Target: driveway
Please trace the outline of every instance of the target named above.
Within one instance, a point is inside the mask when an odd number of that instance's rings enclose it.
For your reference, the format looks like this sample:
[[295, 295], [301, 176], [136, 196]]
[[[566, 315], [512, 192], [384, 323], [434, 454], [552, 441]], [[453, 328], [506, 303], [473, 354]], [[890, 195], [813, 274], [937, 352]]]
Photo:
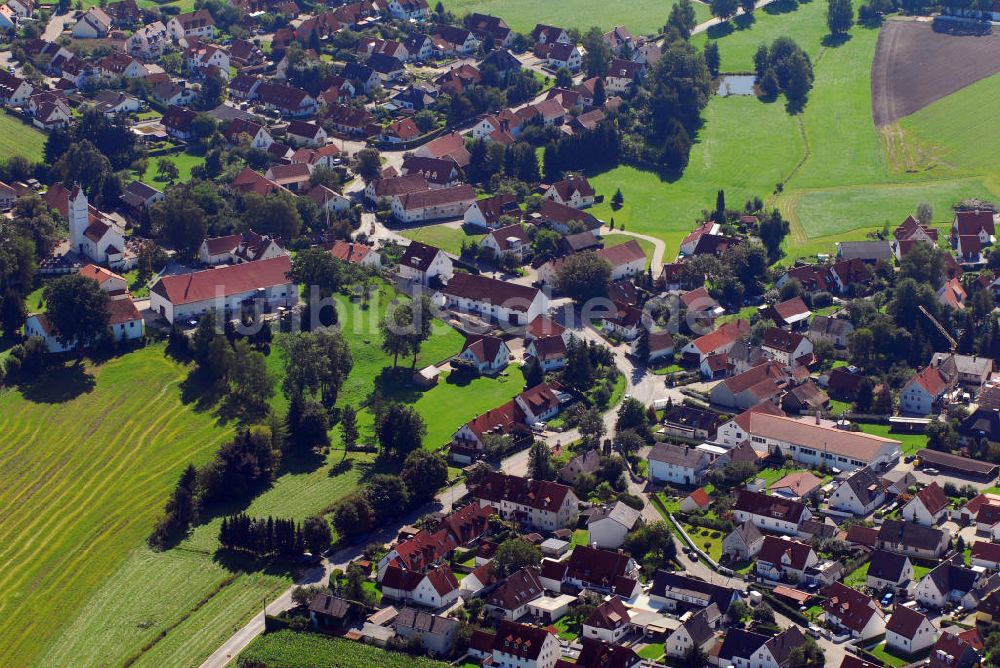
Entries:
[[72, 17], [72, 13], [60, 14], [62, 15], [53, 14], [50, 18], [40, 38], [49, 42], [55, 42], [62, 33], [66, 23], [73, 21]]

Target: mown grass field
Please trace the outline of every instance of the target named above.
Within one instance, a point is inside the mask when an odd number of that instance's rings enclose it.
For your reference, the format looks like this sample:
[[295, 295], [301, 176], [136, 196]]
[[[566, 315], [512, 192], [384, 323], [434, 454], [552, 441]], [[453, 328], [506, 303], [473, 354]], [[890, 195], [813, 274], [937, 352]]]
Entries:
[[43, 152], [46, 135], [32, 126], [24, 123], [20, 120], [6, 113], [0, 113], [0, 162], [5, 161], [12, 156], [21, 155], [35, 162], [43, 161]]
[[[605, 195], [605, 201], [591, 209], [594, 215], [608, 223], [613, 217], [617, 225], [624, 224], [626, 230], [660, 237], [666, 242], [668, 259], [676, 254], [681, 240], [693, 228], [703, 209], [714, 208], [717, 190], [724, 187], [729, 205], [741, 206], [746, 199], [755, 196], [766, 197], [791, 170], [802, 155], [803, 145], [794, 118], [789, 116], [780, 103], [764, 104], [754, 98], [733, 96], [728, 98], [712, 97], [706, 109], [704, 122], [691, 153], [689, 164], [681, 178], [671, 182], [652, 172], [624, 165], [590, 177], [597, 193]], [[616, 188], [620, 188], [624, 198], [623, 207], [617, 211], [611, 209], [610, 200]]]
[[478, 244], [485, 235], [477, 233], [469, 234], [462, 228], [457, 228], [442, 224], [438, 224], [402, 230], [398, 233], [406, 238], [437, 247], [458, 256], [461, 252], [462, 243], [474, 242]]
[[[45, 649], [65, 643], [63, 632], [101, 586], [124, 564], [135, 547], [142, 544], [182, 468], [190, 462], [203, 463], [231, 433], [209, 413], [199, 413], [180, 399], [187, 370], [163, 356], [162, 346], [152, 346], [98, 366], [84, 365], [41, 377], [31, 386], [19, 391], [5, 391], [0, 397], [0, 505], [5, 509], [0, 521], [0, 576], [6, 593], [0, 605], [0, 655], [16, 666], [37, 664]], [[137, 597], [148, 582], [135, 582]], [[93, 623], [116, 623], [104, 618]]]
[[[565, 28], [577, 28], [583, 33], [593, 25], [608, 30], [618, 25], [624, 25], [635, 34], [650, 34], [659, 33], [666, 21], [673, 2], [669, 0], [665, 2], [654, 0], [633, 0], [629, 2], [607, 2], [603, 0], [567, 0], [563, 2], [549, 2], [541, 0], [444, 0], [445, 8], [460, 16], [475, 12], [495, 15], [503, 18], [512, 29], [528, 35], [538, 22]], [[694, 2], [698, 23], [710, 17], [707, 4], [697, 1]]]
[[995, 110], [1000, 107], [1000, 75], [994, 75], [964, 88], [904, 118], [901, 123], [909, 142], [922, 147], [922, 153], [937, 163], [974, 173], [998, 172], [997, 156], [1000, 152], [1000, 139], [994, 132], [981, 132], [995, 117]]
[[316, 666], [337, 666], [341, 668], [367, 668], [371, 666], [381, 666], [387, 668], [444, 668], [447, 664], [424, 657], [389, 651], [349, 640], [311, 633], [300, 633], [285, 630], [259, 636], [239, 655], [236, 665], [240, 666], [247, 662], [258, 662], [270, 668], [310, 668]]
[[180, 153], [167, 156], [156, 156], [148, 158], [146, 171], [140, 176], [140, 180], [155, 187], [162, 187], [170, 183], [157, 177], [157, 171], [159, 160], [164, 159], [169, 160], [177, 167], [179, 176], [175, 182], [181, 183], [191, 181], [191, 173], [193, 168], [204, 163], [204, 156], [197, 156], [186, 153]]

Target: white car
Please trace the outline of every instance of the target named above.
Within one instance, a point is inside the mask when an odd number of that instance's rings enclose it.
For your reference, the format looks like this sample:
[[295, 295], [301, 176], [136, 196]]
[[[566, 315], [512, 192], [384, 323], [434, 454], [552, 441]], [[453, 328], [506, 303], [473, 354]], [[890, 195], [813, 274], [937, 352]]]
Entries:
[[531, 429], [536, 432], [543, 432], [546, 427], [546, 423], [542, 422], [536, 422], [531, 425]]

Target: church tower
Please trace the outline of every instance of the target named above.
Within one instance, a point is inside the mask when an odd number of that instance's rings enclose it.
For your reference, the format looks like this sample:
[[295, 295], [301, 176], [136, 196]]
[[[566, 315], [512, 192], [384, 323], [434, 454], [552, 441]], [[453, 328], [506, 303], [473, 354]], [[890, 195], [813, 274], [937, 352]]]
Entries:
[[89, 225], [89, 207], [88, 200], [82, 189], [77, 183], [69, 194], [68, 203], [68, 219], [70, 231], [71, 248], [73, 252], [83, 255], [83, 244], [84, 234]]

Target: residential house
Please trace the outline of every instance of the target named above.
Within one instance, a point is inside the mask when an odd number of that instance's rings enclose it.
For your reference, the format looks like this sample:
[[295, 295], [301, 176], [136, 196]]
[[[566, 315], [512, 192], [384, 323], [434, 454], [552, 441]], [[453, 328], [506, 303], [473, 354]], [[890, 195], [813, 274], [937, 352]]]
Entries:
[[482, 249], [491, 251], [493, 258], [497, 259], [505, 257], [512, 257], [519, 264], [523, 263], [531, 254], [531, 241], [526, 230], [519, 222], [491, 231], [484, 236], [480, 243]]
[[434, 44], [434, 48], [444, 55], [461, 55], [465, 56], [477, 53], [482, 43], [475, 33], [467, 29], [448, 25], [438, 24], [430, 32], [430, 36]]
[[901, 413], [917, 415], [926, 415], [932, 413], [935, 406], [951, 388], [952, 384], [939, 367], [929, 366], [921, 370], [904, 385], [900, 393], [899, 409]]
[[844, 241], [837, 243], [837, 257], [846, 260], [858, 260], [865, 262], [889, 261], [893, 256], [893, 251], [888, 241]]
[[534, 338], [529, 341], [525, 347], [525, 358], [534, 358], [545, 372], [561, 369], [566, 365], [567, 344], [562, 336], [545, 336], [547, 337]]
[[251, 147], [266, 151], [275, 141], [265, 126], [249, 120], [238, 118], [232, 121], [228, 126], [225, 133], [227, 140], [232, 144], [238, 144], [244, 135], [248, 138]]
[[535, 288], [498, 280], [479, 275], [460, 273], [451, 277], [446, 286], [439, 291], [439, 304], [442, 300], [445, 308], [474, 313], [482, 317], [517, 326], [525, 324], [548, 310], [548, 298], [543, 292]]
[[398, 273], [404, 280], [428, 286], [432, 281], [449, 281], [453, 275], [452, 261], [442, 250], [416, 241], [411, 241], [400, 260]]
[[381, 256], [372, 247], [355, 242], [351, 242], [342, 240], [336, 240], [329, 248], [331, 254], [339, 260], [348, 264], [358, 265], [378, 270], [381, 266]]
[[[654, 331], [649, 333], [648, 342], [648, 362], [650, 363], [661, 358], [674, 355], [675, 345], [674, 340], [671, 334], [667, 331]], [[635, 340], [631, 347], [631, 354], [636, 357], [638, 353], [639, 340]]]
[[879, 604], [870, 597], [839, 582], [833, 582], [822, 591], [827, 598], [821, 605], [824, 611], [827, 623], [835, 627], [841, 628], [850, 633], [851, 637], [863, 641], [885, 633], [885, 620]]
[[635, 61], [616, 58], [610, 62], [607, 73], [604, 78], [605, 86], [605, 90], [610, 94], [624, 94], [631, 90], [638, 82], [642, 71], [641, 64]]
[[971, 643], [948, 631], [944, 631], [933, 646], [928, 662], [928, 668], [972, 668], [980, 663], [980, 656]]
[[100, 60], [98, 66], [98, 70], [101, 76], [109, 78], [116, 77], [122, 77], [126, 79], [132, 79], [141, 78], [145, 76], [149, 73], [148, 69], [140, 62], [134, 58], [124, 53], [118, 52], [112, 52]]
[[308, 117], [316, 112], [318, 105], [317, 100], [305, 91], [288, 85], [263, 82], [257, 85], [255, 95], [266, 108], [294, 118]]
[[689, 610], [697, 611], [715, 604], [722, 615], [726, 615], [732, 602], [738, 600], [740, 596], [736, 589], [714, 584], [681, 573], [659, 570], [655, 574], [648, 593], [651, 602], [659, 604], [669, 611], [682, 613]]
[[171, 323], [197, 317], [211, 309], [221, 313], [238, 315], [246, 302], [259, 302], [266, 308], [291, 307], [298, 301], [298, 290], [290, 276], [291, 266], [290, 258], [286, 255], [278, 257], [200, 271], [188, 274], [162, 276], [150, 287], [150, 309]]
[[678, 404], [667, 408], [664, 413], [663, 422], [666, 434], [691, 439], [711, 440], [715, 438], [720, 420], [717, 414], [711, 411], [692, 407], [682, 404]]
[[813, 515], [804, 503], [767, 495], [741, 488], [736, 502], [733, 507], [735, 521], [739, 523], [751, 521], [760, 529], [782, 534], [797, 535], [800, 522], [809, 518]]
[[950, 233], [951, 240], [953, 247], [958, 245], [960, 237], [975, 237], [983, 246], [992, 244], [995, 239], [995, 227], [997, 216], [993, 211], [986, 209], [980, 210], [970, 210], [956, 211], [953, 220]]
[[606, 334], [629, 341], [635, 340], [638, 336], [642, 327], [643, 311], [628, 304], [617, 301], [613, 301], [613, 307], [602, 317], [603, 330]]
[[937, 629], [926, 616], [906, 606], [896, 605], [886, 625], [886, 648], [907, 655], [911, 655], [919, 653], [933, 645], [936, 639]]
[[94, 97], [95, 103], [95, 109], [99, 111], [108, 117], [113, 117], [119, 115], [138, 112], [142, 109], [144, 103], [137, 97], [121, 91], [101, 90]]
[[124, 204], [134, 211], [140, 211], [146, 209], [157, 202], [165, 200], [165, 196], [163, 192], [144, 183], [139, 181], [133, 181], [124, 189], [120, 198]]
[[544, 590], [540, 580], [539, 569], [533, 566], [529, 566], [520, 569], [509, 576], [484, 598], [484, 611], [493, 618], [511, 621], [516, 621], [528, 614], [528, 603], [544, 595]]
[[759, 576], [772, 581], [796, 583], [804, 580], [806, 569], [815, 565], [819, 562], [819, 558], [810, 545], [784, 537], [779, 538], [771, 535], [764, 537], [763, 544], [757, 556], [756, 567], [756, 572]]
[[286, 139], [294, 146], [303, 146], [314, 147], [324, 145], [327, 141], [327, 133], [319, 124], [298, 120], [292, 120], [288, 125], [286, 131]]
[[664, 482], [688, 486], [699, 485], [703, 482], [710, 462], [707, 453], [690, 446], [667, 443], [657, 443], [649, 453], [648, 458], [650, 479], [655, 482]]
[[828, 341], [837, 348], [843, 349], [847, 347], [850, 335], [854, 330], [854, 326], [849, 320], [825, 316], [815, 316], [810, 322], [807, 335], [814, 344], [822, 340]]
[[1000, 544], [981, 540], [977, 540], [971, 547], [970, 564], [974, 567], [982, 567], [994, 571], [1000, 570]]
[[162, 55], [165, 47], [169, 42], [169, 36], [166, 26], [160, 21], [155, 21], [138, 29], [131, 34], [127, 41], [127, 54], [149, 60], [156, 60]]
[[955, 310], [961, 310], [965, 308], [968, 295], [959, 279], [955, 276], [939, 288], [937, 292], [938, 301], [943, 305]]
[[432, 614], [423, 610], [410, 607], [403, 607], [391, 624], [397, 636], [408, 640], [413, 638], [417, 639], [424, 650], [430, 652], [431, 656], [444, 657], [450, 656], [454, 648], [461, 624], [458, 620]]
[[[715, 643], [715, 624], [720, 615], [717, 609], [710, 606], [693, 614], [668, 636], [664, 644], [665, 655], [677, 659], [683, 659], [689, 656], [691, 651], [695, 650], [705, 655]], [[710, 619], [709, 609], [714, 611], [716, 620], [714, 624]]]
[[461, 134], [454, 132], [439, 137], [417, 148], [413, 153], [418, 157], [423, 157], [445, 159], [451, 159], [461, 168], [467, 167], [472, 157], [465, 147], [464, 138]]
[[830, 406], [830, 397], [811, 379], [807, 379], [805, 382], [789, 390], [782, 398], [781, 404], [783, 409], [790, 414], [814, 414], [819, 411], [827, 411]]
[[[423, 176], [429, 188], [442, 188], [454, 186], [461, 182], [461, 174], [457, 166], [451, 159], [424, 158], [411, 155], [404, 157], [401, 172], [404, 176], [416, 174]], [[485, 200], [476, 200], [480, 203]]]
[[556, 635], [544, 628], [520, 624], [508, 621], [501, 621], [494, 633], [478, 632], [480, 639], [474, 635], [470, 644], [470, 654], [477, 658], [489, 658], [493, 666], [508, 666], [514, 668], [554, 668], [561, 657], [560, 643]]
[[993, 359], [987, 356], [965, 355], [953, 353], [935, 353], [932, 357], [930, 366], [939, 368], [947, 378], [973, 393], [977, 393], [987, 382], [993, 373], [994, 363]]
[[167, 24], [168, 33], [175, 42], [191, 38], [211, 40], [216, 34], [215, 22], [210, 12], [205, 8], [191, 12], [177, 15], [170, 19]]
[[573, 231], [578, 232], [593, 230], [598, 230], [602, 225], [601, 221], [588, 212], [578, 210], [568, 206], [562, 205], [550, 200], [545, 200], [537, 214], [531, 219], [538, 224], [545, 224], [561, 234], [568, 234]]
[[879, 529], [877, 545], [879, 549], [897, 552], [909, 556], [927, 559], [937, 559], [950, 549], [951, 535], [948, 530], [922, 526], [914, 523], [886, 519]]
[[682, 355], [688, 360], [700, 363], [710, 355], [728, 352], [739, 339], [749, 336], [750, 326], [748, 321], [740, 319], [725, 323], [710, 333], [694, 339], [682, 349]]
[[630, 613], [619, 598], [612, 596], [597, 606], [583, 622], [581, 628], [581, 634], [583, 638], [590, 638], [600, 640], [607, 643], [617, 643], [630, 631]]
[[358, 618], [359, 612], [357, 606], [346, 599], [329, 594], [321, 593], [316, 593], [311, 600], [309, 606], [310, 623], [315, 630], [327, 632], [343, 631], [350, 623]]
[[543, 560], [541, 570], [541, 581], [543, 586], [550, 591], [559, 592], [566, 586], [578, 590], [586, 589], [605, 593], [614, 593], [627, 599], [642, 591], [638, 578], [639, 566], [632, 557], [620, 550], [613, 551], [578, 545], [573, 550], [569, 557], [562, 561], [547, 559]]
[[421, 191], [393, 196], [391, 207], [394, 216], [397, 220], [407, 223], [448, 218], [461, 218], [476, 199], [475, 191], [471, 185], [463, 184], [451, 187]]
[[[744, 372], [723, 380], [715, 385], [710, 392], [712, 403], [727, 408], [745, 410], [767, 400], [775, 400], [789, 382], [789, 376], [782, 364], [772, 361], [767, 361], [750, 368]], [[705, 336], [712, 337], [716, 332]], [[704, 338], [700, 337], [695, 343]]]
[[939, 609], [949, 604], [960, 606], [967, 610], [974, 609], [983, 597], [991, 591], [1000, 587], [1000, 576], [988, 573], [982, 568], [965, 568], [962, 554], [955, 557], [941, 563], [920, 580], [914, 591], [914, 597], [920, 604], [930, 608]]
[[595, 200], [595, 192], [586, 177], [579, 175], [572, 175], [564, 179], [552, 184], [543, 192], [543, 197], [563, 205], [579, 209], [591, 206]]
[[570, 38], [566, 30], [561, 28], [543, 24], [536, 24], [531, 34], [531, 39], [537, 44], [570, 43]]
[[91, 7], [79, 17], [72, 30], [72, 37], [79, 39], [101, 39], [107, 37], [110, 31], [112, 23], [111, 19], [101, 7]]
[[490, 375], [498, 373], [506, 367], [510, 356], [510, 352], [505, 342], [498, 337], [487, 335], [467, 335], [463, 348], [459, 354], [458, 358], [474, 366], [478, 373]]
[[521, 211], [516, 199], [512, 194], [505, 193], [474, 201], [466, 211], [463, 217], [464, 223], [487, 229], [496, 229], [502, 226], [502, 217], [520, 218]]
[[424, 572], [407, 570], [395, 565], [388, 565], [381, 580], [382, 593], [384, 597], [406, 603], [437, 609], [452, 605], [459, 599], [459, 584], [447, 563]]
[[812, 313], [799, 296], [793, 298], [770, 306], [765, 311], [765, 316], [771, 318], [780, 327], [791, 329], [802, 329], [808, 322], [808, 320]]
[[473, 418], [453, 434], [449, 457], [457, 463], [468, 464], [484, 455], [485, 443], [488, 436], [509, 436], [514, 445], [528, 446], [533, 439], [532, 433], [526, 425], [526, 419], [523, 411], [518, 403], [512, 400]]
[[558, 414], [562, 402], [560, 398], [563, 387], [554, 381], [550, 383], [542, 383], [527, 389], [515, 397], [514, 401], [521, 410], [526, 424], [530, 425], [547, 420]]
[[379, 178], [368, 183], [365, 188], [365, 198], [374, 205], [383, 200], [391, 200], [396, 197], [411, 193], [424, 191], [429, 189], [429, 184], [422, 174], [414, 173], [406, 175], [387, 178]]
[[875, 591], [905, 589], [914, 577], [914, 570], [910, 559], [905, 555], [895, 553], [884, 550], [876, 550], [872, 555], [870, 560], [866, 578], [866, 583], [869, 588]]
[[728, 629], [719, 650], [719, 665], [731, 665], [737, 668], [751, 668], [754, 657], [759, 654], [759, 661], [764, 657], [763, 647], [772, 637], [759, 633], [744, 630], [738, 627]]
[[617, 500], [613, 505], [607, 505], [591, 514], [587, 524], [589, 545], [606, 549], [616, 549], [622, 546], [628, 533], [634, 529], [641, 519], [641, 512]]
[[886, 487], [872, 468], [866, 466], [856, 470], [845, 480], [836, 487], [829, 500], [832, 509], [848, 512], [858, 517], [865, 517], [884, 504], [886, 497]]
[[764, 536], [753, 521], [749, 519], [739, 524], [723, 539], [722, 548], [723, 555], [728, 557], [735, 562], [748, 561], [756, 556], [763, 547]]
[[750, 666], [758, 666], [772, 668], [787, 668], [791, 665], [792, 653], [795, 648], [800, 646], [807, 641], [798, 626], [791, 626], [765, 642], [763, 646], [758, 648], [750, 662]]
[[471, 13], [465, 17], [464, 22], [467, 27], [471, 30], [489, 35], [493, 40], [495, 47], [500, 47], [509, 48], [513, 43], [517, 34], [510, 28], [502, 18], [479, 13]]
[[590, 449], [571, 458], [567, 464], [560, 469], [558, 477], [560, 481], [568, 485], [572, 485], [576, 480], [579, 475], [583, 473], [594, 474], [601, 468], [601, 457], [600, 452], [596, 449]]
[[768, 489], [771, 494], [795, 500], [805, 499], [817, 496], [824, 481], [806, 470], [791, 473], [772, 483]]
[[547, 63], [551, 67], [555, 69], [566, 69], [572, 72], [576, 72], [581, 68], [584, 51], [574, 44], [555, 43], [545, 50]]
[[917, 492], [913, 499], [902, 508], [901, 516], [904, 520], [927, 526], [934, 526], [947, 517], [949, 501], [943, 490], [935, 481]]
[[574, 525], [577, 517], [579, 501], [571, 488], [557, 483], [524, 478], [491, 471], [472, 492], [473, 498], [477, 499], [482, 506], [492, 505], [504, 519], [517, 521], [521, 524], [538, 529], [553, 530]]
[[797, 365], [808, 366], [812, 359], [813, 343], [800, 333], [786, 330], [771, 326], [765, 333], [761, 346], [763, 351], [768, 354], [771, 358], [784, 365], [793, 367]]

